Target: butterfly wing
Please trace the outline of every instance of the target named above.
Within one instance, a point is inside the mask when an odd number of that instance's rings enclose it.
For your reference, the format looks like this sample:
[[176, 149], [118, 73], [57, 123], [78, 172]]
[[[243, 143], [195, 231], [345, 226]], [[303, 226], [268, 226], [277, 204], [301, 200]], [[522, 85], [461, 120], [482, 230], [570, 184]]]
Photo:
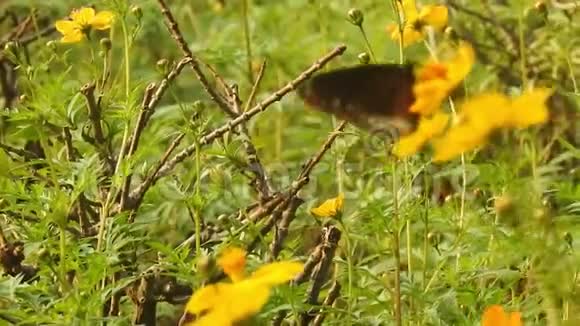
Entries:
[[310, 79], [297, 91], [307, 104], [318, 110], [335, 115], [340, 118], [351, 122], [358, 126], [368, 130], [385, 129], [393, 126], [406, 134], [415, 127], [417, 116], [408, 110], [414, 100], [412, 89], [414, 81], [413, 67], [408, 65], [380, 64], [382, 65], [362, 65], [319, 74]]

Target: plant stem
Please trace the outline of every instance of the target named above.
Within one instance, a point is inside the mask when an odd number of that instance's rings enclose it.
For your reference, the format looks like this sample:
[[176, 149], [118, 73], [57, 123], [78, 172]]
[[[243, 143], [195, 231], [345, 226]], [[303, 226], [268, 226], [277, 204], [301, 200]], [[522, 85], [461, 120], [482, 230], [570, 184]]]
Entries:
[[254, 79], [252, 65], [252, 58], [251, 41], [249, 23], [248, 15], [249, 1], [251, 0], [242, 0], [242, 11], [243, 29], [245, 41], [246, 58], [247, 62], [248, 76], [250, 83], [253, 83]]
[[393, 252], [395, 260], [395, 321], [397, 326], [402, 326], [401, 294], [400, 277], [401, 272], [400, 267], [401, 262], [400, 251], [400, 245], [399, 222], [400, 219], [399, 214], [398, 189], [397, 188], [397, 175], [396, 162], [393, 160], [392, 167], [392, 182], [393, 204]]
[[373, 63], [377, 63], [377, 61], [373, 51], [370, 43], [367, 36], [363, 26], [362, 25], [362, 24], [358, 26], [362, 34], [366, 45], [367, 51], [368, 51], [370, 56]]

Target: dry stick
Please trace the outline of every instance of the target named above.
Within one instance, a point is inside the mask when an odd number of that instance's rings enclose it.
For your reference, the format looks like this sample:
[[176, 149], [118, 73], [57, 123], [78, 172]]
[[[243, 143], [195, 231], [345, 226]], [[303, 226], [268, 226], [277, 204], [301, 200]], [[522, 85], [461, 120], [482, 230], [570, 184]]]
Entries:
[[[144, 180], [144, 183], [152, 183], [152, 180], [149, 179], [149, 177], [156, 175], [163, 165], [166, 163], [170, 156], [184, 138], [185, 134], [181, 133], [174, 139], [158, 163], [153, 170], [153, 171], [148, 178]], [[126, 208], [130, 208], [133, 212], [138, 208], [141, 203], [143, 196], [137, 197], [137, 201], [132, 201], [127, 203]], [[129, 222], [133, 221], [135, 217], [133, 213], [129, 218]], [[130, 199], [136, 198], [131, 196]]]
[[20, 39], [19, 42], [22, 46], [26, 45], [42, 37], [48, 36], [56, 31], [56, 29], [54, 26], [50, 26], [45, 28], [37, 33]]
[[64, 127], [63, 130], [63, 137], [65, 144], [67, 158], [69, 161], [73, 161], [77, 160], [79, 156], [79, 152], [78, 151], [73, 145], [72, 139], [72, 135], [69, 127]]
[[165, 0], [157, 0], [167, 24], [172, 37], [174, 38], [185, 57], [191, 58], [190, 64], [202, 86], [212, 99], [220, 108], [227, 113], [230, 109], [227, 103], [223, 98], [210, 84], [207, 78], [201, 69], [200, 62], [196, 56], [195, 57], [187, 45], [179, 29], [179, 27], [175, 19], [164, 1]]
[[88, 109], [89, 117], [93, 126], [94, 132], [94, 138], [97, 144], [100, 146], [105, 142], [102, 128], [101, 123], [101, 112], [99, 106], [98, 106], [94, 96], [95, 87], [96, 87], [94, 83], [85, 84], [80, 90], [80, 91], [85, 97], [87, 101], [87, 105]]
[[282, 249], [282, 245], [288, 233], [290, 223], [292, 222], [295, 217], [296, 210], [305, 202], [300, 198], [295, 196], [291, 198], [288, 208], [282, 213], [281, 218], [275, 229], [275, 233], [272, 242], [270, 246], [270, 256], [269, 260], [274, 261], [278, 256]]
[[301, 83], [307, 79], [331, 60], [342, 53], [346, 50], [346, 46], [341, 45], [317, 61], [295, 79], [290, 82], [270, 96], [256, 105], [251, 109], [243, 113], [222, 126], [217, 128], [201, 137], [197, 144], [190, 145], [161, 166], [161, 167], [143, 181], [131, 194], [131, 198], [136, 202], [140, 202], [146, 191], [164, 175], [172, 170], [175, 166], [183, 161], [194, 153], [198, 147], [206, 146], [242, 123], [247, 121], [259, 113], [264, 111], [272, 104], [282, 99], [282, 97], [296, 88]]
[[[323, 253], [323, 247], [322, 243], [319, 243], [312, 252], [305, 263], [302, 272], [297, 275], [291, 282], [291, 285], [294, 286], [299, 285], [307, 281], [311, 276], [313, 271], [318, 264], [321, 260]], [[272, 326], [280, 326], [287, 314], [287, 311], [284, 310], [279, 312], [277, 316], [272, 320]]]
[[[178, 62], [176, 66], [166, 75], [157, 87], [154, 83], [149, 84], [145, 90], [140, 113], [132, 135], [130, 139], [128, 151], [126, 155], [129, 157], [133, 155], [136, 151], [143, 131], [147, 125], [150, 119], [155, 112], [157, 105], [172, 81], [180, 74], [183, 69], [191, 60], [191, 58], [184, 58]], [[120, 209], [124, 211], [129, 195], [130, 187], [132, 175], [128, 175], [125, 180], [122, 191]]]
[[[150, 83], [145, 89], [140, 113], [136, 123], [135, 128], [130, 138], [128, 150], [127, 157], [131, 157], [135, 152], [137, 148], [142, 132], [146, 125], [149, 108], [149, 103], [156, 86], [154, 83]], [[121, 191], [120, 198], [120, 209], [124, 211], [129, 195], [130, 187], [132, 176], [132, 174], [130, 174], [125, 177]], [[121, 150], [118, 159], [121, 160], [123, 156], [125, 156], [124, 150]]]
[[13, 30], [8, 33], [2, 39], [0, 46], [4, 47], [4, 44], [11, 40], [16, 39], [18, 39], [24, 32], [29, 25], [33, 20], [33, 15], [30, 15], [26, 18], [16, 26], [13, 29]]
[[347, 123], [346, 121], [342, 121], [335, 129], [327, 139], [317, 154], [307, 162], [304, 166], [299, 178], [308, 177], [312, 171], [313, 168], [319, 163], [323, 156], [326, 152], [331, 146], [334, 141], [340, 134], [345, 128]]
[[[242, 142], [247, 155], [249, 168], [254, 175], [254, 179], [252, 183], [260, 196], [260, 203], [270, 198], [272, 190], [271, 186], [269, 183], [269, 179], [261, 162], [258, 156], [257, 151], [251, 140], [250, 134], [245, 123], [239, 125], [239, 129], [242, 135]], [[254, 83], [250, 94], [245, 106], [244, 111], [245, 112], [251, 104], [256, 96], [259, 85], [264, 75], [266, 63], [265, 60], [261, 66], [257, 77]], [[234, 111], [239, 115], [242, 111], [239, 105], [239, 99], [235, 91], [233, 94]]]
[[157, 301], [154, 296], [154, 290], [156, 278], [155, 276], [150, 274], [141, 278], [137, 285], [131, 298], [136, 306], [135, 312], [133, 320], [133, 325], [156, 326], [156, 309]]
[[[335, 281], [330, 289], [328, 294], [323, 303], [323, 305], [329, 307], [333, 305], [335, 301], [338, 297], [340, 295], [341, 287], [340, 283], [337, 282], [339, 281]], [[321, 311], [316, 317], [311, 325], [316, 326], [321, 326], [326, 316], [326, 314]]]
[[[322, 256], [320, 261], [312, 273], [312, 284], [307, 294], [308, 296], [306, 300], [306, 304], [317, 305], [318, 303], [318, 297], [322, 287], [328, 278], [329, 273], [338, 243], [341, 237], [341, 232], [336, 226], [328, 226], [324, 231], [322, 243]], [[312, 309], [308, 312], [301, 313], [300, 321], [300, 325], [307, 326], [314, 317], [313, 314], [316, 310]]]

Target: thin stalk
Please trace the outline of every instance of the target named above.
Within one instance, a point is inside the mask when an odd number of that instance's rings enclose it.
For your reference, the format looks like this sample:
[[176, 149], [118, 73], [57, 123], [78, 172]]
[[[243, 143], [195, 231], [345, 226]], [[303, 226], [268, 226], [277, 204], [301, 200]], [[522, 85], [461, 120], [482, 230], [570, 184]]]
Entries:
[[351, 252], [352, 247], [350, 242], [348, 230], [345, 224], [340, 220], [339, 224], [343, 230], [346, 247], [346, 251], [347, 271], [347, 285], [348, 283], [347, 292], [347, 325], [351, 325], [352, 307], [353, 270], [353, 267], [352, 261]]
[[400, 266], [401, 262], [400, 251], [400, 242], [399, 225], [400, 221], [399, 212], [399, 204], [397, 184], [397, 173], [396, 162], [392, 162], [392, 182], [393, 204], [393, 253], [395, 260], [395, 293], [394, 291], [395, 299], [395, 321], [397, 326], [402, 326], [402, 320], [401, 295], [400, 277], [401, 271]]
[[369, 41], [366, 33], [362, 24], [358, 26], [360, 31], [363, 36], [367, 50], [368, 51], [370, 56], [373, 63], [377, 63], [376, 57], [372, 49], [371, 45]]
[[248, 13], [249, 3], [250, 0], [242, 0], [242, 13], [243, 29], [245, 41], [246, 58], [247, 62], [248, 76], [250, 82], [253, 83], [254, 79], [252, 65], [252, 59], [251, 38], [250, 33]]
[[[195, 243], [196, 257], [201, 257], [201, 217], [199, 212], [200, 208], [195, 205], [194, 208], [194, 213], [195, 235]], [[201, 181], [201, 160], [200, 147], [198, 142], [196, 142], [196, 149], [195, 162], [196, 174], [195, 195], [197, 201], [201, 193], [200, 183]]]

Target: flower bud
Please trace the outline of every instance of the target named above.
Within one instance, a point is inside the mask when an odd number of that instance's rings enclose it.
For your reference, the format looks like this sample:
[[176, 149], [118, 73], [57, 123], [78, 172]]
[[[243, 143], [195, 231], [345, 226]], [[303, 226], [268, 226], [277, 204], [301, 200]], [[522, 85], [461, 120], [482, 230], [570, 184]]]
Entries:
[[360, 63], [364, 64], [368, 64], [370, 61], [370, 57], [368, 53], [364, 52], [363, 52], [358, 55], [358, 60], [359, 58]]
[[353, 25], [361, 27], [363, 23], [364, 19], [364, 17], [363, 13], [359, 9], [353, 8], [348, 11], [348, 18], [349, 20]]
[[167, 73], [169, 62], [167, 59], [161, 59], [156, 62], [156, 64], [157, 70], [163, 74]]
[[47, 47], [53, 51], [55, 51], [57, 46], [56, 42], [53, 40], [49, 40], [51, 41], [46, 42], [46, 47]]
[[106, 52], [108, 52], [112, 47], [112, 43], [110, 39], [108, 38], [102, 38], [100, 41], [100, 45], [102, 50]]
[[131, 13], [140, 21], [143, 15], [141, 7], [137, 5], [133, 5], [130, 9]]

